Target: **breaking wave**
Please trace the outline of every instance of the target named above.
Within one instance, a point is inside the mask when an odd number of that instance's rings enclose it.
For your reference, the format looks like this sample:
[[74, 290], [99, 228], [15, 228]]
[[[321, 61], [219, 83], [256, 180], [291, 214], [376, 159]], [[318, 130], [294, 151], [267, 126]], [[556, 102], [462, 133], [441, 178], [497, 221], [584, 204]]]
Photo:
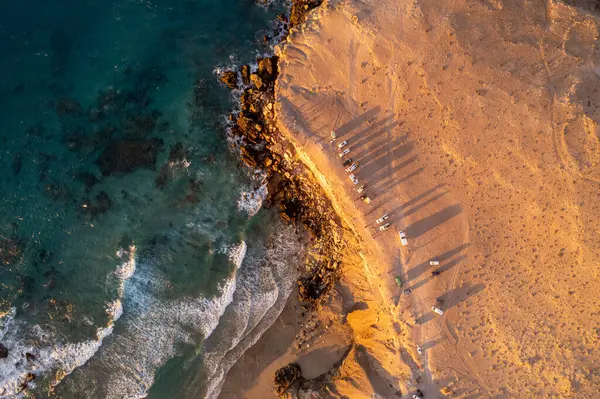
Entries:
[[[277, 233], [266, 248], [259, 252], [262, 256], [249, 256], [244, 267], [237, 276], [238, 283], [232, 302], [221, 317], [217, 329], [205, 342], [203, 381], [196, 381], [194, 392], [188, 392], [190, 397], [218, 398], [225, 376], [229, 370], [248, 348], [254, 344], [273, 323], [282, 311], [298, 276], [296, 270], [301, 258], [302, 248], [291, 227], [286, 227]], [[196, 387], [202, 387], [200, 395]]]
[[131, 246], [128, 250], [119, 249], [116, 256], [124, 261], [114, 272], [120, 282], [119, 297], [113, 301], [106, 304], [105, 310], [108, 317], [108, 322], [106, 326], [97, 328], [95, 339], [74, 343], [68, 342], [64, 336], [50, 326], [32, 325], [16, 318], [17, 312], [16, 308], [12, 308], [11, 312], [0, 319], [0, 340], [8, 350], [8, 357], [0, 363], [0, 395], [11, 397], [17, 396], [26, 386], [35, 388], [35, 381], [28, 382], [32, 375], [38, 376], [55, 375], [51, 385], [56, 385], [65, 377], [84, 364], [95, 355], [105, 339], [112, 334], [115, 322], [122, 315], [123, 311], [121, 300], [125, 281], [132, 276], [135, 269], [135, 246]]
[[243, 191], [240, 196], [240, 198], [237, 203], [238, 209], [248, 214], [249, 218], [253, 216], [261, 209], [263, 202], [266, 198], [268, 193], [267, 185], [264, 184], [253, 190], [247, 191]]
[[227, 253], [229, 260], [236, 266], [232, 276], [218, 286], [218, 295], [211, 298], [196, 298], [169, 300], [163, 299], [163, 292], [170, 287], [169, 280], [150, 264], [140, 264], [125, 288], [125, 313], [121, 320], [122, 326], [118, 334], [113, 335], [75, 380], [69, 382], [77, 392], [85, 392], [88, 396], [112, 398], [140, 398], [145, 396], [155, 380], [156, 371], [168, 360], [178, 354], [178, 345], [183, 344], [195, 345], [199, 333], [205, 337], [210, 336], [219, 323], [219, 319], [232, 300], [236, 289], [236, 276], [242, 266], [247, 249], [246, 242], [223, 247], [219, 251]]

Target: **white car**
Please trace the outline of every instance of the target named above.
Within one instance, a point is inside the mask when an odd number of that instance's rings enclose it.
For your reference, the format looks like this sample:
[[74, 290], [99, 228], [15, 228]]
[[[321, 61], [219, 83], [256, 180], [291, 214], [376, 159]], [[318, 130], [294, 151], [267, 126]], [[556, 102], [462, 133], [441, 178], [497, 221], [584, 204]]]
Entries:
[[431, 310], [439, 315], [443, 315], [443, 311], [440, 309], [434, 306], [432, 306]]
[[348, 148], [342, 151], [342, 152], [337, 155], [341, 158], [346, 155], [350, 152], [350, 149]]
[[423, 352], [422, 347], [417, 345], [417, 350], [418, 354], [422, 354]]
[[389, 218], [389, 216], [387, 213], [383, 215], [383, 216], [376, 220], [377, 225], [378, 224], [382, 224], [381, 223]]
[[349, 177], [353, 183], [355, 185], [359, 183], [359, 182], [355, 175], [354, 174], [350, 174]]
[[407, 238], [404, 232], [402, 231], [399, 232], [399, 237], [402, 245], [405, 246], [409, 245], [408, 244]]
[[366, 185], [364, 184], [362, 185], [357, 189], [358, 193], [362, 193], [366, 187]]
[[347, 141], [342, 141], [342, 142], [338, 144], [338, 148], [340, 149], [347, 145]]
[[384, 231], [388, 229], [391, 225], [390, 223], [387, 223], [385, 224], [379, 228], [382, 231]]
[[440, 262], [438, 261], [433, 260], [429, 262], [430, 266], [438, 266]]
[[359, 163], [357, 162], [355, 162], [353, 163], [345, 169], [346, 171], [347, 172], [351, 172], [355, 170], [359, 165]]

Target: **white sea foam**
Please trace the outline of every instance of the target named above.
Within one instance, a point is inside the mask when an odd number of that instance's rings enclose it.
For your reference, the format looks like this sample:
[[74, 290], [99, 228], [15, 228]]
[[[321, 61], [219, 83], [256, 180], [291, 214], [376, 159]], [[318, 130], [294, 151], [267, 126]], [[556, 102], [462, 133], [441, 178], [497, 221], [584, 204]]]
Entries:
[[122, 398], [143, 398], [154, 382], [156, 372], [164, 363], [178, 354], [178, 344], [198, 345], [198, 336], [193, 332], [199, 332], [206, 338], [206, 342], [216, 342], [206, 354], [206, 380], [200, 382], [209, 392], [207, 397], [215, 397], [219, 392], [223, 377], [237, 358], [246, 350], [279, 315], [295, 281], [295, 264], [299, 250], [297, 241], [289, 238], [293, 230], [286, 228], [285, 233], [281, 233], [274, 238], [268, 248], [257, 251], [253, 250], [254, 255], [248, 256], [246, 242], [224, 245], [214, 252], [225, 254], [236, 267], [232, 275], [219, 285], [218, 294], [209, 298], [164, 299], [164, 292], [170, 288], [167, 278], [152, 264], [138, 264], [135, 273], [125, 288], [125, 313], [121, 321], [123, 329], [104, 343], [102, 350], [85, 366], [73, 388], [91, 397]]
[[155, 374], [158, 368], [171, 358], [177, 355], [177, 345], [183, 343], [195, 345], [197, 340], [196, 331], [208, 338], [218, 325], [220, 317], [233, 300], [237, 282], [236, 275], [242, 268], [247, 249], [246, 243], [242, 242], [224, 246], [217, 251], [226, 254], [235, 267], [234, 274], [219, 285], [217, 295], [210, 298], [191, 298], [172, 300], [164, 300], [164, 291], [169, 289], [170, 284], [163, 274], [152, 264], [140, 264], [125, 288], [125, 313], [121, 321], [123, 328], [118, 335], [114, 335], [106, 341], [101, 352], [93, 358], [73, 384], [76, 391], [85, 392], [89, 396], [98, 396], [110, 398], [143, 398], [154, 382]]
[[[82, 366], [98, 351], [104, 339], [112, 333], [115, 321], [122, 315], [123, 311], [121, 300], [124, 288], [125, 281], [132, 276], [135, 270], [135, 246], [130, 246], [128, 250], [119, 249], [116, 256], [125, 261], [116, 269], [115, 274], [119, 279], [119, 297], [113, 301], [106, 304], [105, 310], [109, 318], [107, 326], [98, 328], [94, 339], [76, 343], [70, 343], [59, 333], [52, 328], [29, 324], [16, 318], [16, 308], [0, 318], [0, 340], [9, 350], [9, 356], [0, 363], [0, 394], [10, 397], [15, 396], [22, 390], [21, 386], [27, 374], [32, 373], [36, 375], [55, 373], [55, 383], [59, 382], [76, 368]], [[36, 357], [33, 361], [29, 361], [24, 357], [27, 352]], [[28, 386], [35, 386], [34, 381]]]
[[249, 217], [253, 216], [261, 209], [263, 202], [266, 198], [268, 194], [268, 189], [266, 184], [264, 184], [253, 190], [247, 191], [242, 191], [239, 199], [237, 205], [239, 210], [247, 213]]
[[[22, 390], [21, 386], [27, 374], [32, 373], [36, 375], [57, 372], [57, 378], [61, 379], [83, 364], [95, 354], [105, 338], [112, 333], [113, 327], [112, 321], [107, 327], [97, 328], [96, 339], [77, 343], [67, 343], [65, 339], [54, 330], [46, 329], [38, 325], [30, 325], [20, 320], [13, 319], [10, 323], [4, 323], [1, 340], [9, 350], [9, 356], [0, 363], [0, 394], [10, 397], [15, 396]], [[25, 353], [29, 353], [36, 357], [34, 361], [26, 361]]]
[[291, 228], [286, 228], [277, 234], [263, 255], [255, 258], [247, 259], [247, 264], [239, 274], [237, 288], [234, 294], [232, 303], [221, 317], [216, 332], [206, 340], [206, 352], [204, 356], [204, 380], [197, 383], [205, 387], [204, 396], [209, 399], [217, 398], [221, 390], [224, 376], [242, 354], [257, 341], [265, 330], [272, 325], [283, 309], [297, 276], [296, 267], [301, 258], [298, 256], [300, 251], [299, 243], [295, 239]]

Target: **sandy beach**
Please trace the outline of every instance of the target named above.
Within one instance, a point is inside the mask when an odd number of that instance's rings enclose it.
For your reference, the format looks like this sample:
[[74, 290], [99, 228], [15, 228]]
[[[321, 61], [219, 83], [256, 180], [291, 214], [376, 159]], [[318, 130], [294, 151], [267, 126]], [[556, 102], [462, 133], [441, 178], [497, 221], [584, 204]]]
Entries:
[[[584, 3], [580, 8], [554, 1], [422, 1], [386, 0], [378, 1], [326, 1], [278, 47], [279, 73], [276, 86], [278, 127], [294, 144], [300, 159], [308, 166], [346, 225], [348, 249], [341, 282], [319, 312], [303, 316], [293, 298], [276, 323], [230, 372], [220, 398], [276, 398], [272, 385], [273, 371], [291, 362], [300, 362], [305, 379], [324, 374], [349, 349], [335, 377], [313, 397], [383, 398], [410, 397], [419, 389], [428, 398], [596, 397], [600, 386], [599, 357], [600, 307], [596, 293], [599, 287], [600, 221], [600, 61], [598, 49], [599, 18]], [[341, 164], [349, 158], [358, 163], [355, 186]], [[357, 188], [364, 184], [370, 203], [361, 200]], [[306, 339], [302, 333], [311, 322], [316, 326]], [[400, 231], [406, 234], [408, 245], [400, 245]], [[375, 220], [386, 213], [389, 218], [380, 225]], [[432, 305], [442, 309], [443, 315], [432, 312]], [[389, 221], [390, 227], [383, 232], [378, 228]], [[343, 148], [351, 151], [340, 158]]]

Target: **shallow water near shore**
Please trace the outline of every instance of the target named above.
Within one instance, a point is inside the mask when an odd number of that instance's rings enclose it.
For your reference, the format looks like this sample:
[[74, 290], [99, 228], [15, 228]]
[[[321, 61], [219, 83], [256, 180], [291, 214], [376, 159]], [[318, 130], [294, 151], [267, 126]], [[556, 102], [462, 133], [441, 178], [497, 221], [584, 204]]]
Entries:
[[224, 116], [231, 108], [230, 92], [216, 82], [215, 67], [250, 62], [268, 49], [259, 43], [282, 6], [259, 7], [251, 1], [133, 1], [129, 0], [46, 3], [28, 1], [0, 4], [0, 34], [4, 50], [0, 56], [0, 151], [2, 211], [0, 215], [0, 342], [8, 351], [8, 357], [0, 360], [0, 395], [47, 397], [52, 390], [64, 397], [190, 397], [218, 395], [219, 381], [235, 354], [251, 342], [280, 311], [294, 281], [295, 260], [301, 247], [294, 232], [282, 224], [273, 212], [259, 210], [261, 191], [229, 151], [223, 129]]

